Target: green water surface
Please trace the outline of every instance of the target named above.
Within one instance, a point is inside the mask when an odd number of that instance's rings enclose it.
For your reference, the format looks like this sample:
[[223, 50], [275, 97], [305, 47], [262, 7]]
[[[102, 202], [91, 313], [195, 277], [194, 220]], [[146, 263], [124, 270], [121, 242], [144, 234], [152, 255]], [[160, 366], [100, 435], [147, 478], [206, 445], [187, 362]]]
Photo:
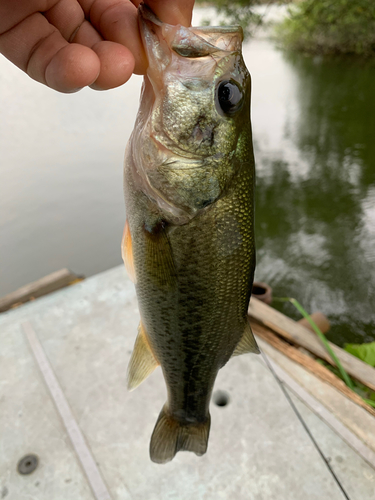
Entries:
[[[257, 278], [270, 283], [276, 296], [289, 296], [297, 298], [309, 312], [320, 310], [329, 316], [332, 326], [328, 338], [341, 345], [345, 342], [369, 342], [375, 339], [375, 111], [375, 64], [351, 60], [330, 60], [278, 53], [278, 60], [289, 75], [289, 93], [284, 104], [286, 112], [281, 125], [283, 130], [279, 151], [270, 140], [264, 144], [257, 143], [257, 126], [254, 122], [254, 135], [257, 159], [256, 236], [258, 252]], [[273, 305], [297, 319], [299, 315], [290, 304]], [[278, 107], [275, 100], [275, 122]], [[269, 128], [274, 126], [271, 118]]]
[[[260, 36], [244, 44], [244, 57], [252, 77], [252, 121], [257, 170], [256, 215], [257, 264], [256, 279], [268, 282], [277, 296], [294, 296], [309, 311], [323, 310], [333, 324], [329, 337], [339, 344], [375, 340], [374, 292], [375, 288], [375, 64], [350, 61], [327, 61], [296, 55], [290, 56], [278, 50], [272, 41]], [[31, 80], [4, 58], [0, 58], [0, 296], [63, 267], [88, 276], [121, 264], [120, 242], [126, 215], [123, 197], [122, 165], [125, 146], [132, 129], [138, 106], [141, 78], [133, 77], [126, 85], [108, 92], [95, 92], [87, 88], [76, 94], [59, 94]], [[298, 319], [298, 314], [290, 304], [281, 306], [285, 313]]]

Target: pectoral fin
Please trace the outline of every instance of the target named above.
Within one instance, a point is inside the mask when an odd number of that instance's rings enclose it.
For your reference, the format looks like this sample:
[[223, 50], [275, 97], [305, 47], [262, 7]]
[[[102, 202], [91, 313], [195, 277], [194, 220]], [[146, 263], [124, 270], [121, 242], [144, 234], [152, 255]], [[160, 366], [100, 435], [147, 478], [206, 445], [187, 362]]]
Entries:
[[144, 225], [144, 233], [146, 240], [146, 260], [145, 265], [147, 269], [147, 274], [153, 279], [154, 283], [160, 286], [172, 286], [176, 281], [176, 276], [171, 247], [168, 238], [166, 228], [166, 223], [163, 221], [159, 221], [151, 227]]
[[249, 322], [247, 320], [244, 333], [241, 339], [237, 345], [232, 355], [232, 357], [247, 353], [252, 353], [259, 354], [260, 352], [255, 339]]
[[134, 284], [136, 283], [136, 277], [134, 265], [132, 242], [128, 221], [126, 219], [123, 235], [122, 243], [121, 247], [122, 253], [122, 257], [129, 277]]
[[137, 332], [138, 333], [128, 368], [128, 389], [133, 390], [145, 380], [154, 370], [159, 364], [152, 351], [147, 338], [147, 334], [141, 321]]

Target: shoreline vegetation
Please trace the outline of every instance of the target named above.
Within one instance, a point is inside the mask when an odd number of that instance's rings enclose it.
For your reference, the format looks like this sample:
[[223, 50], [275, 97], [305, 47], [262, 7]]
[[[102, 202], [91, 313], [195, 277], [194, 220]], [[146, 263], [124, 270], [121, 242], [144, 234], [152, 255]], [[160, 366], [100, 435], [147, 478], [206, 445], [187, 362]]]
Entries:
[[208, 1], [197, 0], [197, 5], [215, 7], [218, 15], [231, 24], [239, 24], [243, 27], [245, 36], [252, 36], [253, 32], [263, 23], [263, 17], [256, 8], [260, 6], [283, 5], [288, 5], [286, 17], [274, 26], [274, 37], [282, 48], [313, 55], [334, 56], [353, 56], [363, 58], [375, 58], [375, 2], [371, 0], [334, 0], [295, 0], [290, 2], [273, 0], [216, 0]]
[[[375, 59], [375, 0], [369, 0], [305, 0], [294, 0], [290, 1], [282, 0], [197, 0], [197, 6], [215, 8], [219, 19], [224, 24], [239, 24], [243, 27], [245, 36], [253, 36], [259, 26], [265, 26], [270, 35], [275, 39], [280, 47], [289, 51], [302, 53], [313, 56], [341, 57], [361, 59]], [[375, 342], [360, 344], [346, 344], [344, 349], [371, 366], [375, 368]], [[371, 406], [375, 406], [375, 391], [368, 392], [361, 386], [357, 384], [355, 390], [363, 398], [367, 398]], [[285, 6], [282, 16], [277, 16], [278, 20], [271, 23], [266, 15], [273, 6]], [[327, 363], [328, 368], [333, 370], [335, 374], [345, 379], [337, 368], [333, 368]], [[209, 24], [210, 20], [205, 23]]]
[[375, 3], [371, 0], [335, 0], [304, 0], [297, 3], [291, 3], [289, 10], [289, 16], [276, 27], [276, 37], [282, 45], [289, 49], [312, 54], [327, 55], [337, 55], [358, 56], [366, 58], [375, 57]]

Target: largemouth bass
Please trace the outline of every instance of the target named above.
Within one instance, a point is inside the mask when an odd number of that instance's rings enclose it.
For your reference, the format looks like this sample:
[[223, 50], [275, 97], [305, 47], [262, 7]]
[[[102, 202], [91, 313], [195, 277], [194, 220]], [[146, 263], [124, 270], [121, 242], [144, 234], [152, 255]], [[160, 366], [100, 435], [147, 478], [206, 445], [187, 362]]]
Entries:
[[136, 287], [141, 319], [138, 334], [128, 369], [128, 387], [133, 390], [160, 364], [167, 387], [168, 399], [159, 416], [151, 438], [150, 456], [155, 463], [169, 462], [179, 450], [189, 450], [201, 455], [206, 452], [210, 425], [209, 402], [218, 370], [225, 365], [232, 355], [258, 351], [247, 317], [255, 263], [254, 236], [253, 232], [254, 164], [250, 119], [250, 77], [241, 55], [242, 31], [239, 27], [212, 27], [188, 28], [161, 23], [145, 5], [139, 7], [140, 27], [149, 64], [142, 91], [140, 106], [134, 130], [127, 146], [125, 165], [125, 193], [127, 218], [122, 247], [126, 267]]

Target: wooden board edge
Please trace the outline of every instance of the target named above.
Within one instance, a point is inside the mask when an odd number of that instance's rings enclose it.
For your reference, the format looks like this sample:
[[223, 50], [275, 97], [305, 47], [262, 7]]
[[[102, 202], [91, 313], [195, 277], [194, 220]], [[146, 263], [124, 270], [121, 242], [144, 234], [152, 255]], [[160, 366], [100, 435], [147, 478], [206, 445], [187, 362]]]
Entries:
[[314, 359], [298, 350], [293, 346], [287, 343], [275, 335], [272, 331], [265, 327], [254, 322], [251, 322], [253, 333], [258, 336], [292, 360], [298, 363], [323, 381], [328, 383], [337, 389], [339, 392], [375, 417], [375, 410], [371, 406], [364, 402], [362, 398], [348, 387], [346, 385], [342, 380], [324, 366], [320, 364]]
[[48, 275], [34, 282], [28, 284], [5, 296], [0, 299], [0, 313], [6, 311], [24, 303], [60, 289], [82, 280], [85, 276], [78, 275], [65, 268], [63, 268]]
[[[335, 365], [323, 345], [315, 334], [295, 321], [271, 307], [252, 297], [251, 299], [248, 313], [251, 320], [258, 322], [289, 341], [304, 348], [332, 365]], [[333, 343], [329, 342], [330, 346], [338, 357], [344, 368], [351, 376], [371, 389], [375, 391], [375, 369]]]
[[[355, 451], [370, 465], [375, 468], [375, 449], [367, 444], [357, 433], [342, 422], [317, 396], [312, 394], [304, 387], [273, 358], [272, 354], [267, 352], [267, 356], [268, 360], [280, 381], [283, 383], [304, 403], [351, 447]], [[270, 350], [275, 349], [266, 342], [259, 338], [259, 344], [268, 345]]]

